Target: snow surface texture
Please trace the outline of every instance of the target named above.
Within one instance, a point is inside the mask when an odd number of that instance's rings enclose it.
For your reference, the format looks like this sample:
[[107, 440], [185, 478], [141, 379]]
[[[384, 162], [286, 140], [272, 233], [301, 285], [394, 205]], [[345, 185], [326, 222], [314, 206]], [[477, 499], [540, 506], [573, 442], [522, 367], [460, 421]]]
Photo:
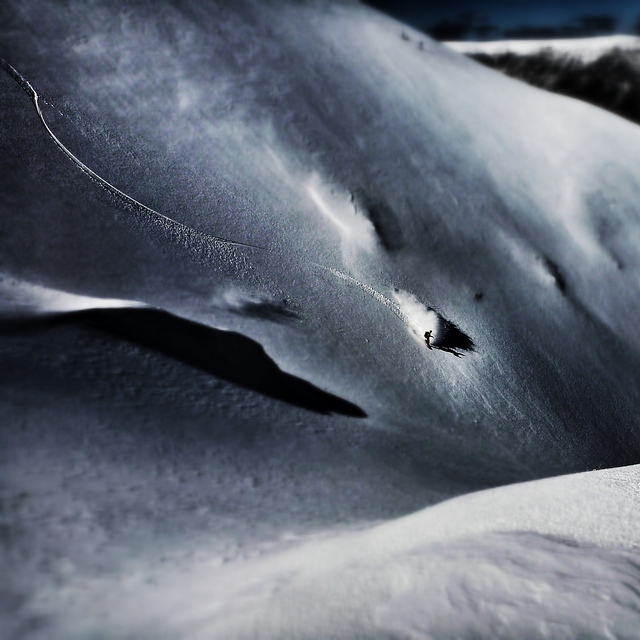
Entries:
[[[639, 625], [636, 467], [542, 478], [638, 462], [640, 230], [640, 129], [587, 105], [536, 90], [497, 74], [354, 2], [323, 2], [51, 3], [7, 1], [0, 7], [0, 140], [0, 255], [3, 278], [0, 290], [0, 464], [2, 500], [2, 638], [310, 637], [632, 637]], [[426, 330], [434, 331], [432, 351], [423, 343]]]

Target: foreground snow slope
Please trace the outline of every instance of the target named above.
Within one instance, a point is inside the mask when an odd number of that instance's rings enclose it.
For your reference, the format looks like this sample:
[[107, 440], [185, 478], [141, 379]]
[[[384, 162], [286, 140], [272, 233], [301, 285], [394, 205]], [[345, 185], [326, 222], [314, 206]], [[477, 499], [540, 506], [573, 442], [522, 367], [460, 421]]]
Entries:
[[[209, 592], [203, 575], [198, 595], [210, 598], [211, 618], [198, 601], [185, 604], [184, 617], [198, 629], [199, 637], [297, 637], [365, 638], [398, 637], [568, 638], [577, 636], [634, 638], [640, 623], [638, 548], [639, 469], [631, 467], [514, 486], [462, 497], [368, 531], [318, 543], [308, 543], [283, 556], [256, 563], [251, 583], [225, 594]], [[231, 574], [227, 585], [243, 582]]]
[[[212, 556], [205, 544], [168, 563], [152, 563], [142, 554], [116, 576], [105, 574], [96, 579], [80, 580], [62, 592], [45, 594], [64, 608], [67, 615], [52, 618], [45, 637], [73, 639], [90, 637], [113, 638], [374, 638], [635, 638], [640, 624], [640, 575], [638, 550], [640, 469], [636, 466], [515, 485], [460, 497], [387, 524], [325, 538], [289, 542], [289, 550], [226, 564]], [[42, 603], [35, 603], [33, 614], [42, 613]]]
[[[638, 462], [640, 451], [637, 418], [640, 370], [639, 305], [640, 129], [596, 109], [523, 86], [421, 37], [353, 2], [195, 2], [159, 5], [141, 0], [121, 7], [108, 3], [4, 2], [0, 11], [0, 133], [5, 153], [0, 154], [0, 252], [10, 292], [0, 327], [0, 465], [9, 544], [3, 559], [11, 601], [8, 634], [68, 638], [72, 624], [126, 637], [126, 624], [90, 607], [74, 610], [75, 593], [89, 584], [129, 584], [132, 603], [158, 568], [228, 562], [241, 590], [256, 554], [276, 552], [297, 538], [368, 526], [473, 490], [552, 475]], [[155, 623], [192, 588], [187, 578], [139, 617], [132, 637], [158, 637]], [[363, 612], [378, 595], [352, 592], [346, 606]], [[479, 556], [493, 558], [499, 537], [478, 542]], [[425, 542], [424, 560], [436, 562], [440, 548]], [[433, 329], [438, 349], [427, 350], [421, 335]], [[282, 637], [291, 618], [285, 615], [270, 637]], [[479, 610], [469, 624], [480, 630], [487, 621]], [[193, 635], [192, 617], [175, 634]], [[224, 577], [212, 572], [215, 589], [224, 589]], [[241, 623], [225, 618], [228, 628], [244, 633]], [[543, 509], [545, 500], [531, 496], [532, 508]], [[603, 608], [605, 622], [619, 613]], [[421, 529], [409, 537], [423, 545]]]

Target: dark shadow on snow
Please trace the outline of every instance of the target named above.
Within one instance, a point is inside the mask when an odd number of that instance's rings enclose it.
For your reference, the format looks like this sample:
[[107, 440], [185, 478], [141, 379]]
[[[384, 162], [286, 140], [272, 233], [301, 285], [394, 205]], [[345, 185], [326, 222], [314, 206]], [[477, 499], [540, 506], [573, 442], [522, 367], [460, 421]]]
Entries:
[[447, 320], [438, 313], [439, 320], [440, 324], [436, 339], [431, 343], [432, 348], [447, 352], [459, 357], [465, 354], [460, 351], [474, 351], [474, 343], [472, 339], [458, 328], [453, 322]]
[[567, 292], [567, 284], [565, 279], [558, 265], [548, 257], [544, 256], [543, 258], [545, 267], [553, 279], [556, 286], [560, 292], [565, 296]]
[[24, 320], [4, 321], [0, 326], [3, 331], [27, 331], [31, 328], [39, 329], [62, 324], [74, 324], [103, 332], [123, 340], [145, 347], [234, 384], [284, 402], [321, 414], [339, 414], [351, 417], [364, 418], [368, 415], [356, 405], [323, 390], [302, 379], [282, 371], [267, 354], [259, 343], [238, 333], [216, 329], [171, 314], [163, 310], [147, 308], [96, 309]]
[[356, 209], [362, 213], [372, 224], [382, 246], [385, 250], [393, 252], [401, 249], [404, 245], [403, 232], [396, 213], [384, 201], [375, 199], [367, 195], [367, 193], [360, 189], [356, 189], [352, 193], [351, 199]]
[[258, 301], [244, 301], [237, 307], [230, 308], [229, 311], [235, 314], [269, 321], [279, 323], [288, 323], [299, 319], [299, 314], [289, 307], [287, 300], [282, 300], [282, 303]]

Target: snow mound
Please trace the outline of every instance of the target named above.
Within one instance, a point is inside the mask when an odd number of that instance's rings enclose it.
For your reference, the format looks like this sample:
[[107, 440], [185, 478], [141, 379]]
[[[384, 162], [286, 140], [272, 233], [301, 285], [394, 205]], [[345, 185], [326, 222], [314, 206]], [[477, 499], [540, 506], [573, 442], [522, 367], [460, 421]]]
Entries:
[[[289, 550], [226, 564], [207, 556], [204, 547], [175, 562], [175, 566], [145, 567], [137, 560], [116, 588], [108, 578], [88, 582], [63, 595], [74, 611], [85, 613], [53, 620], [51, 637], [72, 639], [86, 637], [99, 631], [106, 638], [117, 637], [120, 628], [137, 637], [244, 638], [332, 638], [429, 637], [554, 638], [575, 636], [633, 638], [640, 622], [637, 534], [640, 521], [637, 508], [640, 467], [588, 473], [482, 492], [458, 498], [390, 523], [326, 537], [288, 540]], [[117, 624], [105, 623], [113, 609], [118, 611]], [[153, 573], [153, 584], [144, 584], [141, 575]], [[159, 620], [156, 611], [172, 611], [171, 617]]]

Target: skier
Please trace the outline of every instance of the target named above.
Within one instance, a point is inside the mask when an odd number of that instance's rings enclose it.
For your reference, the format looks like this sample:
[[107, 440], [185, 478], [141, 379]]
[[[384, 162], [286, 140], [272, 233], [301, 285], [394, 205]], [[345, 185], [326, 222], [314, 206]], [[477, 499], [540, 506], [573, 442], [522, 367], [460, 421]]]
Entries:
[[425, 343], [427, 347], [431, 350], [432, 350], [431, 339], [432, 341], [433, 335], [433, 331], [431, 330], [427, 330], [424, 335]]

